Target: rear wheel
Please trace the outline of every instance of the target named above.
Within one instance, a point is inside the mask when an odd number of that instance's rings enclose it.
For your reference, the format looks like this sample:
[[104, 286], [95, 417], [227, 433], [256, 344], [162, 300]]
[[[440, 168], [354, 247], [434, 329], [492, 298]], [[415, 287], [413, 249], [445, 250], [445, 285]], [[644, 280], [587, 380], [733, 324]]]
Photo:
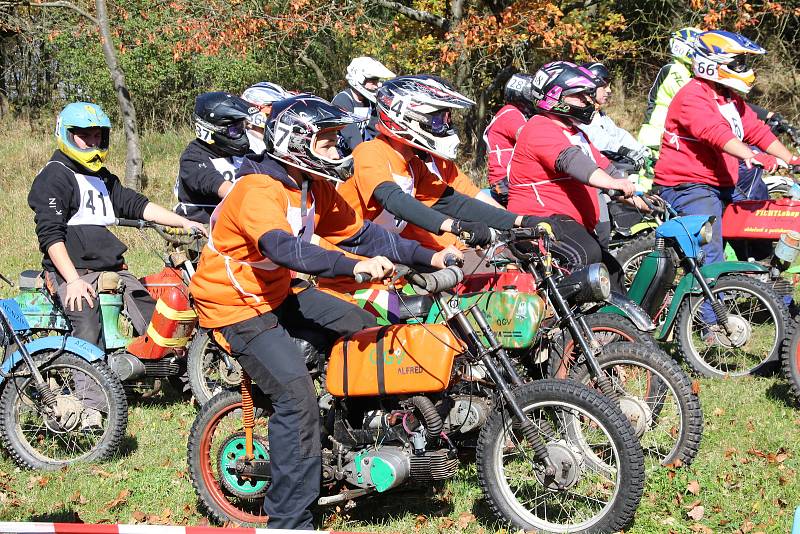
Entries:
[[651, 252], [655, 247], [654, 235], [652, 231], [647, 231], [638, 234], [619, 247], [611, 251], [612, 255], [617, 259], [622, 267], [624, 274], [624, 282], [626, 289], [630, 288], [633, 280], [645, 256]]
[[[224, 391], [214, 397], [202, 407], [191, 429], [188, 444], [188, 463], [190, 479], [201, 503], [215, 521], [221, 524], [231, 521], [240, 524], [252, 526], [265, 526], [267, 519], [262, 507], [264, 496], [269, 485], [269, 480], [259, 480], [237, 476], [236, 462], [244, 457], [244, 438], [241, 394], [231, 391]], [[257, 459], [269, 460], [269, 449], [267, 436], [254, 436], [254, 453]], [[256, 430], [266, 430], [266, 419], [263, 411], [257, 409]]]
[[477, 451], [479, 481], [492, 510], [498, 518], [526, 531], [567, 532], [613, 532], [625, 528], [633, 518], [643, 492], [644, 472], [642, 451], [629, 425], [621, 413], [607, 398], [575, 382], [555, 380], [543, 380], [524, 385], [514, 390], [514, 397], [525, 415], [536, 425], [550, 458], [557, 468], [554, 476], [544, 476], [542, 463], [534, 459], [535, 454], [507, 409], [493, 411], [480, 433]]

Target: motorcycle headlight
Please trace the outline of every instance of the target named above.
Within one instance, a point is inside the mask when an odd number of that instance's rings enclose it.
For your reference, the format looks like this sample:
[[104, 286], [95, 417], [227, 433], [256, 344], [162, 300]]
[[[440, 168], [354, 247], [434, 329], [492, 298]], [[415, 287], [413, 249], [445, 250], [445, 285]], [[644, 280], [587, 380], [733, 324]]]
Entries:
[[711, 242], [713, 237], [713, 225], [709, 222], [705, 222], [702, 227], [699, 234], [700, 244], [703, 245], [707, 244]]
[[561, 280], [557, 285], [562, 297], [572, 304], [579, 304], [587, 302], [599, 302], [607, 299], [610, 294], [611, 289], [610, 276], [607, 267], [601, 263], [595, 263], [575, 271]]

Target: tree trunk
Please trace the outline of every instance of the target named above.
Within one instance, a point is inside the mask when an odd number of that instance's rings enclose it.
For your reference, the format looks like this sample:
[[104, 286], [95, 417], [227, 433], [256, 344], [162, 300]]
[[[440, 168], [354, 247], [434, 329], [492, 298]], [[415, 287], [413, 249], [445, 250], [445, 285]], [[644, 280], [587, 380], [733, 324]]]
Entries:
[[119, 66], [109, 26], [109, 21], [106, 0], [96, 0], [97, 24], [100, 32], [103, 52], [117, 98], [119, 106], [125, 134], [127, 148], [124, 184], [128, 187], [138, 190], [142, 188], [145, 180], [137, 125], [136, 112], [127, 87], [123, 70]]

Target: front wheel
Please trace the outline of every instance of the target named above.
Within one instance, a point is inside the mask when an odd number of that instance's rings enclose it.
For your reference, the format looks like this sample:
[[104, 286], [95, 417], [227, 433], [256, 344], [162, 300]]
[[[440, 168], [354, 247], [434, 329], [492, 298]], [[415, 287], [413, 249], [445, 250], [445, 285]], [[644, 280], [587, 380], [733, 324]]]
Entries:
[[[583, 317], [597, 341], [603, 346], [619, 342], [628, 342], [651, 345], [657, 344], [650, 333], [640, 330], [628, 318], [612, 313], [595, 313]], [[550, 347], [554, 348], [550, 353], [549, 376], [555, 378], [565, 378], [569, 376], [569, 372], [578, 356], [579, 348], [575, 343], [570, 332], [566, 328]]]
[[[64, 353], [39, 368], [44, 380], [54, 395], [56, 403], [54, 409], [45, 406], [33, 380], [27, 372], [22, 376], [9, 379], [0, 395], [0, 440], [14, 461], [23, 468], [55, 470], [73, 462], [106, 460], [115, 454], [125, 433], [127, 422], [127, 404], [124, 389], [116, 376], [105, 363], [98, 361], [91, 363], [72, 353]], [[22, 364], [14, 372], [28, 371]]]
[[552, 532], [613, 532], [625, 528], [633, 518], [643, 492], [644, 476], [643, 453], [630, 426], [622, 414], [608, 399], [586, 387], [574, 382], [555, 380], [542, 380], [523, 385], [514, 391], [515, 400], [525, 414], [536, 426], [557, 472], [555, 477], [544, 476], [540, 460], [535, 460], [532, 445], [526, 441], [507, 409], [494, 410], [480, 433], [477, 451], [478, 474], [481, 486], [495, 515], [519, 529]]
[[242, 370], [238, 362], [227, 354], [211, 340], [210, 333], [206, 330], [198, 330], [189, 345], [187, 360], [187, 372], [189, 384], [193, 395], [198, 405], [202, 407], [215, 395], [220, 392], [238, 389], [241, 379]]
[[[236, 463], [245, 457], [241, 394], [231, 391], [225, 391], [216, 395], [202, 407], [191, 429], [188, 442], [188, 464], [190, 480], [203, 507], [215, 521], [221, 524], [231, 521], [238, 524], [263, 527], [268, 521], [262, 507], [264, 497], [270, 481], [239, 476]], [[260, 460], [269, 460], [269, 449], [267, 437], [254, 435], [254, 456]], [[262, 416], [265, 412], [256, 410], [256, 431], [266, 429], [266, 420]]]
[[763, 372], [780, 359], [787, 338], [791, 331], [790, 315], [780, 296], [768, 285], [756, 279], [745, 276], [730, 276], [718, 280], [711, 290], [717, 304], [727, 311], [729, 331], [721, 325], [708, 300], [703, 296], [689, 295], [682, 304], [677, 318], [676, 333], [680, 349], [688, 365], [697, 373], [706, 377], [741, 376]]
[[793, 323], [794, 331], [786, 347], [785, 353], [782, 359], [782, 369], [784, 376], [789, 381], [790, 392], [796, 403], [800, 404], [800, 325]]
[[[631, 424], [641, 444], [648, 464], [669, 465], [678, 460], [687, 465], [693, 461], [699, 449], [703, 430], [703, 416], [698, 395], [693, 393], [690, 379], [677, 363], [661, 350], [653, 346], [634, 343], [616, 343], [605, 347], [597, 359], [599, 366], [611, 381], [622, 411]], [[599, 389], [595, 380], [590, 375], [587, 365], [575, 367], [572, 376], [575, 380]]]

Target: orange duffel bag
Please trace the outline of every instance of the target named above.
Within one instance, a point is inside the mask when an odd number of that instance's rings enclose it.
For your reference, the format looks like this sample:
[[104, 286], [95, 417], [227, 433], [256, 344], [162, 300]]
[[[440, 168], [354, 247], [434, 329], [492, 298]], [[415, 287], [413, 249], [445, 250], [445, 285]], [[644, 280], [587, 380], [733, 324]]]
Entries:
[[442, 392], [449, 384], [454, 358], [467, 348], [444, 324], [402, 324], [372, 328], [361, 331], [350, 337], [338, 340], [332, 349], [327, 372], [327, 389], [333, 396], [369, 396], [431, 392]]

